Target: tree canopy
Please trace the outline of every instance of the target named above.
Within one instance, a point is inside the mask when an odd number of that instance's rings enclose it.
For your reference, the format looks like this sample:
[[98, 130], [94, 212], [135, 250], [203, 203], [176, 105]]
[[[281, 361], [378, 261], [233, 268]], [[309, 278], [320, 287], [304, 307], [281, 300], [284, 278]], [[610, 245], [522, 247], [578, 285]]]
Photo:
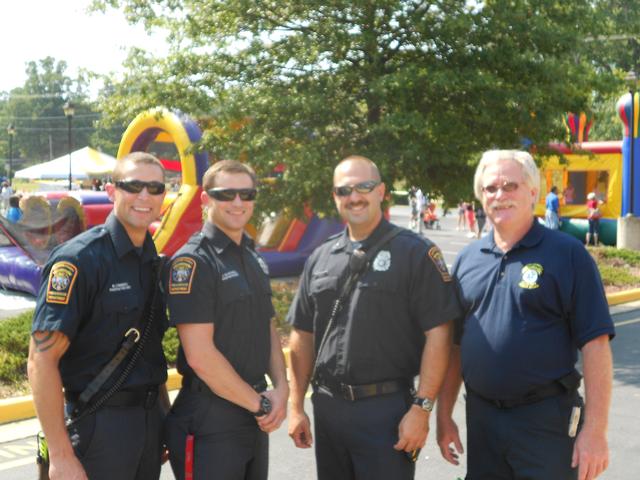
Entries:
[[388, 186], [402, 180], [452, 200], [471, 196], [471, 172], [480, 152], [491, 147], [516, 148], [533, 143], [544, 146], [550, 139], [565, 138], [560, 119], [565, 112], [589, 111], [594, 93], [611, 94], [621, 76], [618, 67], [594, 60], [593, 43], [581, 41], [610, 34], [612, 26], [599, 20], [600, 3], [586, 0], [488, 0], [473, 2], [462, 0], [302, 0], [297, 2], [232, 0], [109, 0], [94, 2], [95, 8], [121, 7], [131, 22], [142, 22], [149, 28], [167, 29], [172, 48], [167, 58], [154, 58], [135, 48], [129, 54], [125, 79], [113, 84], [101, 107], [108, 116], [133, 118], [141, 109], [160, 105], [181, 110], [198, 118], [206, 131], [202, 146], [217, 158], [246, 158], [263, 176], [280, 163], [287, 165], [283, 181], [263, 201], [269, 209], [310, 203], [317, 210], [332, 211], [329, 192], [333, 166], [344, 156], [355, 153], [368, 156], [378, 164]]

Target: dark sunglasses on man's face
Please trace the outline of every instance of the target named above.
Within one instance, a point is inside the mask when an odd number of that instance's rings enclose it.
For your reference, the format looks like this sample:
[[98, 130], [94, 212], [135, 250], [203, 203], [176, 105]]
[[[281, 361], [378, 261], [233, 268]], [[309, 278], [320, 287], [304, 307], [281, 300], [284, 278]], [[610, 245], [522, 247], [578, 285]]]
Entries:
[[116, 187], [129, 193], [138, 194], [145, 188], [150, 195], [162, 195], [165, 191], [165, 184], [161, 182], [155, 181], [145, 182], [147, 181], [133, 180], [126, 181], [116, 181], [115, 184]]
[[344, 186], [334, 187], [333, 191], [337, 196], [344, 197], [351, 195], [354, 190], [358, 193], [362, 194], [366, 194], [372, 192], [381, 182], [371, 180], [363, 182], [350, 186]]
[[207, 190], [208, 195], [216, 200], [221, 201], [231, 201], [235, 200], [236, 196], [239, 196], [242, 201], [252, 201], [256, 199], [257, 193], [257, 189], [253, 188], [236, 189], [230, 188], [212, 188]]

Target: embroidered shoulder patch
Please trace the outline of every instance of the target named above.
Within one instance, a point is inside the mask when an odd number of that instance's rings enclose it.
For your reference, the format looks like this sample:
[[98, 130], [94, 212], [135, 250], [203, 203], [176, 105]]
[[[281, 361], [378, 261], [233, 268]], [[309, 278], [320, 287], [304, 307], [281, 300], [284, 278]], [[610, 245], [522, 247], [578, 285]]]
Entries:
[[438, 271], [445, 282], [450, 282], [452, 279], [449, 273], [443, 256], [439, 248], [434, 246], [428, 251], [428, 255]]
[[194, 275], [196, 268], [196, 263], [194, 259], [187, 257], [178, 257], [173, 262], [171, 266], [169, 280], [169, 295], [184, 294], [190, 294]]
[[72, 263], [65, 261], [61, 261], [55, 263], [52, 267], [49, 276], [46, 295], [46, 302], [65, 305], [69, 303], [70, 298], [78, 272], [78, 268]]

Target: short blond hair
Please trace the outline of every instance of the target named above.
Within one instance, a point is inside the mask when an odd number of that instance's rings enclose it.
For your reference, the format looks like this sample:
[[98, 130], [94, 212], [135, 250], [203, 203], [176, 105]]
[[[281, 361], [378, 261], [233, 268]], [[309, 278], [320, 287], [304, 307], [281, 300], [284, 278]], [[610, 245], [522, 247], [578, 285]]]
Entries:
[[[539, 197], [540, 185], [540, 177], [538, 168], [533, 158], [528, 152], [516, 150], [490, 150], [483, 153], [475, 172], [474, 179], [474, 192], [477, 199], [481, 201], [483, 188], [482, 179], [484, 172], [488, 166], [500, 161], [512, 161], [518, 164], [521, 168], [524, 178], [526, 184], [537, 191]], [[536, 197], [535, 201], [539, 200]]]

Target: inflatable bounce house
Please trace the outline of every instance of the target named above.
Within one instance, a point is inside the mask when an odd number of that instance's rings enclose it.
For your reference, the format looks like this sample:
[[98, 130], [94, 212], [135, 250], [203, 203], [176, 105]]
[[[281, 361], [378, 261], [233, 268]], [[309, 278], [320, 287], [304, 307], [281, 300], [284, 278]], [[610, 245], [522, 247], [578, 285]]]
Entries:
[[[124, 133], [117, 155], [118, 160], [135, 151], [149, 151], [158, 156], [165, 167], [171, 185], [163, 206], [161, 218], [150, 227], [158, 251], [170, 257], [192, 234], [201, 228], [203, 216], [200, 200], [203, 176], [209, 165], [207, 153], [196, 153], [194, 146], [203, 136], [198, 124], [184, 114], [163, 109], [155, 109], [141, 113], [135, 118]], [[35, 295], [39, 287], [41, 268], [53, 248], [88, 228], [103, 223], [113, 207], [105, 192], [97, 191], [72, 190], [61, 192], [37, 192], [21, 200], [22, 218], [14, 224], [0, 215], [0, 287], [22, 291]], [[252, 228], [247, 232], [254, 237], [268, 265], [272, 277], [292, 276], [300, 273], [307, 258], [313, 250], [329, 236], [343, 228], [339, 221], [320, 219], [308, 209], [301, 220], [281, 212], [266, 219], [258, 229]]]
[[586, 202], [588, 194], [593, 192], [601, 203], [600, 242], [609, 245], [616, 245], [617, 218], [629, 214], [640, 215], [640, 188], [633, 190], [633, 185], [640, 186], [640, 146], [638, 139], [639, 96], [637, 92], [632, 99], [630, 93], [621, 97], [617, 105], [618, 114], [624, 125], [624, 137], [622, 141], [588, 142], [588, 135], [592, 122], [583, 115], [570, 114], [564, 119], [570, 134], [571, 144], [550, 144], [551, 150], [559, 153], [545, 158], [541, 167], [541, 194], [535, 210], [536, 215], [543, 218], [545, 211], [545, 197], [552, 186], [556, 186], [559, 192], [560, 204], [561, 230], [573, 235], [584, 241], [588, 227]]

